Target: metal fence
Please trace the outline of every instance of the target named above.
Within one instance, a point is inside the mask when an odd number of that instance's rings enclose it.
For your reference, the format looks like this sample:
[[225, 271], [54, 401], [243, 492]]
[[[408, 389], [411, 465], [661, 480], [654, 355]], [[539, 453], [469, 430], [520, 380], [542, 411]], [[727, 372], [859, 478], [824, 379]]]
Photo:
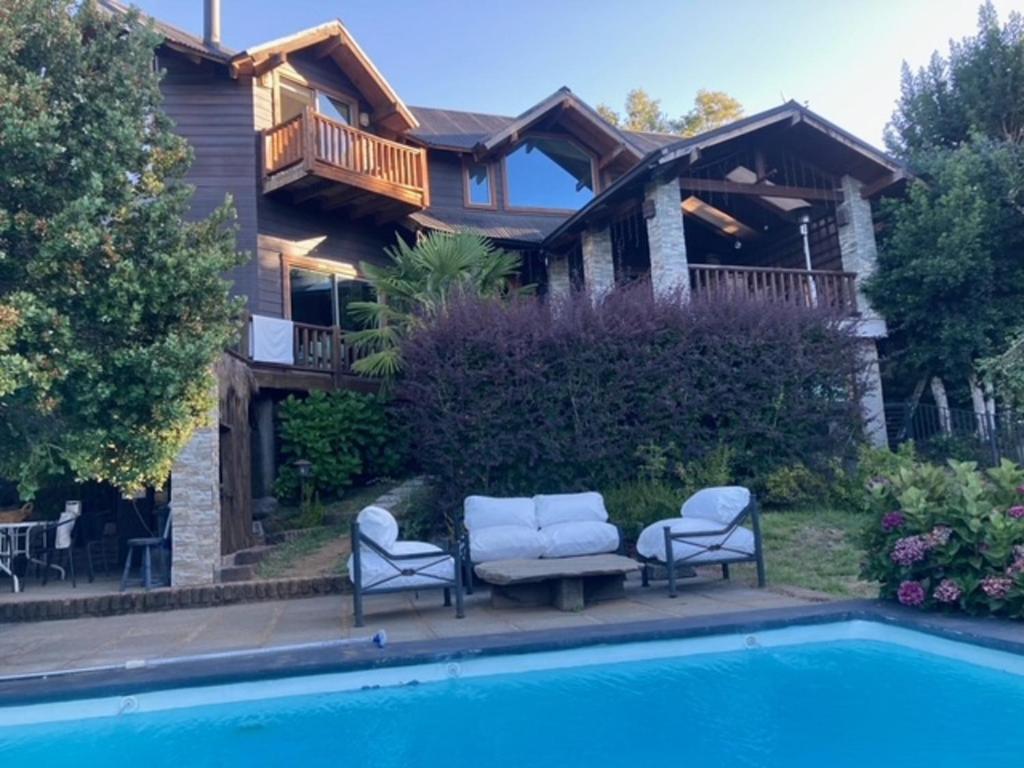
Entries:
[[895, 448], [908, 440], [913, 440], [920, 453], [929, 458], [941, 461], [949, 459], [976, 461], [985, 466], [995, 466], [1004, 458], [1024, 465], [1024, 419], [1018, 414], [1003, 410], [994, 414], [976, 412], [966, 409], [948, 409], [921, 403], [915, 405], [905, 404], [886, 406], [886, 418], [890, 447]]

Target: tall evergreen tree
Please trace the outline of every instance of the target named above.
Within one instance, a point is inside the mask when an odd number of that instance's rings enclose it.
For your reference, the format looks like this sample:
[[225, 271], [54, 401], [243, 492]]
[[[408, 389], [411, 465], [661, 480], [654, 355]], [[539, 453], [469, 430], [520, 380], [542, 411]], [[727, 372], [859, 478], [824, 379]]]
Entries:
[[153, 53], [160, 38], [134, 15], [112, 21], [90, 3], [67, 0], [5, 0], [0, 6], [0, 293], [0, 475], [19, 480], [25, 494], [47, 473], [68, 472], [77, 479], [106, 480], [125, 490], [164, 482], [176, 455], [210, 409], [211, 367], [237, 328], [238, 309], [221, 274], [242, 262], [236, 250], [230, 201], [203, 222], [187, 219], [192, 190], [183, 181], [192, 156], [185, 141], [174, 135], [163, 111]]

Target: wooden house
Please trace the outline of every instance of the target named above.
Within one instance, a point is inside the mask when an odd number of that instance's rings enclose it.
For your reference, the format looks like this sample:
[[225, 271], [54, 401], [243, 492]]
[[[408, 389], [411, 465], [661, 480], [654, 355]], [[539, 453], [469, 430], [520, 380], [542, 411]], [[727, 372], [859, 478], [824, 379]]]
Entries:
[[[877, 258], [871, 201], [900, 187], [905, 172], [895, 160], [793, 101], [692, 138], [619, 130], [566, 87], [560, 88], [514, 117], [407, 105], [340, 20], [237, 51], [220, 44], [219, 0], [206, 0], [206, 28], [201, 38], [154, 20], [164, 39], [156, 60], [164, 75], [165, 108], [196, 153], [190, 180], [195, 186], [194, 213], [205, 216], [230, 193], [239, 212], [239, 247], [254, 257], [232, 275], [235, 291], [246, 298], [250, 317], [241, 348], [224, 363], [234, 372], [222, 382], [219, 440], [222, 478], [209, 468], [210, 508], [181, 516], [212, 537], [219, 526], [216, 550], [209, 543], [174, 556], [178, 583], [214, 579], [210, 560], [247, 543], [253, 496], [269, 495], [274, 474], [274, 404], [291, 392], [368, 386], [351, 372], [354, 352], [346, 342], [348, 303], [373, 297], [359, 263], [383, 261], [385, 245], [424, 232], [475, 232], [523, 255], [523, 278], [551, 296], [575, 289], [597, 294], [644, 277], [658, 290], [681, 290], [710, 297], [737, 294], [803, 305], [827, 305], [856, 323], [875, 383], [862, 404], [875, 441], [884, 442], [885, 430], [875, 342], [886, 334], [885, 321], [873, 312], [859, 288]], [[209, 460], [209, 446], [199, 441], [197, 456], [186, 452], [175, 475], [189, 475]], [[117, 0], [99, 1], [113, 15], [126, 11]]]

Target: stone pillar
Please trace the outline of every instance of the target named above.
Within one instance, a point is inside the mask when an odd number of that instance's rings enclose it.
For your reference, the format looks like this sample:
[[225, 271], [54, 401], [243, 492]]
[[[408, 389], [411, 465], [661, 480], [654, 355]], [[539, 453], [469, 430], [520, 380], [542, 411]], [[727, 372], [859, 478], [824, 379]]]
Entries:
[[859, 353], [861, 362], [864, 366], [863, 381], [865, 388], [860, 397], [860, 406], [865, 425], [865, 437], [874, 447], [883, 448], [888, 446], [887, 428], [877, 347], [874, 339], [864, 339], [859, 342]]
[[172, 566], [172, 586], [185, 586], [212, 584], [221, 562], [221, 554], [219, 414], [215, 405], [207, 422], [196, 430], [173, 466], [171, 478], [171, 506], [173, 543]]
[[667, 181], [650, 183], [645, 189], [645, 212], [649, 217], [646, 221], [649, 247], [652, 287], [655, 293], [666, 293], [681, 289], [685, 295], [689, 293], [689, 275], [680, 189], [677, 176]]
[[615, 284], [613, 253], [610, 229], [606, 227], [599, 229], [588, 229], [583, 232], [581, 238], [581, 245], [585, 288], [590, 298], [599, 298], [612, 290]]
[[549, 300], [557, 301], [567, 298], [571, 292], [571, 283], [569, 271], [568, 258], [557, 258], [549, 255], [547, 263], [547, 296]]
[[884, 336], [886, 332], [882, 319], [871, 307], [862, 290], [863, 283], [875, 270], [877, 262], [877, 247], [870, 201], [861, 196], [862, 183], [849, 175], [841, 178], [841, 190], [845, 199], [837, 207], [838, 234], [843, 270], [857, 274], [857, 297], [858, 307], [864, 320], [883, 324], [881, 332], [873, 335]]

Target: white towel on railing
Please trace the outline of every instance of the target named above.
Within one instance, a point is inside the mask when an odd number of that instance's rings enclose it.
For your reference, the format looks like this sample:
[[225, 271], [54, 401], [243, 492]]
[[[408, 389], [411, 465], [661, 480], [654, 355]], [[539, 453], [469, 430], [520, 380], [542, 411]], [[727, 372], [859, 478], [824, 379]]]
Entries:
[[258, 315], [253, 315], [250, 330], [250, 350], [254, 361], [293, 365], [295, 361], [293, 346], [293, 324], [291, 320]]

